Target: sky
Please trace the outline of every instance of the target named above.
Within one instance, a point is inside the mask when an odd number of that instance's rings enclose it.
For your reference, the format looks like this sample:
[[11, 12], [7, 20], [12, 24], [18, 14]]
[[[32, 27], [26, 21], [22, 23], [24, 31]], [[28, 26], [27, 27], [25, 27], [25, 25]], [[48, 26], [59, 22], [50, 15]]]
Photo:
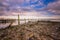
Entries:
[[0, 0], [0, 16], [8, 16], [10, 15], [14, 16], [19, 14], [25, 16], [55, 16], [53, 17], [58, 16], [59, 18], [60, 14], [60, 0]]

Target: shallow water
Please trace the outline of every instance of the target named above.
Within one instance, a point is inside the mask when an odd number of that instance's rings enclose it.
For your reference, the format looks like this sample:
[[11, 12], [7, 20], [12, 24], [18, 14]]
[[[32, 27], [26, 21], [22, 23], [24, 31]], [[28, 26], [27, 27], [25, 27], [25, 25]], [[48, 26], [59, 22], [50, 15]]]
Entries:
[[[11, 24], [9, 23], [5, 23], [7, 24], [3, 23], [0, 23], [0, 29], [3, 28], [5, 28], [9, 26]], [[14, 22], [13, 23], [11, 26], [18, 25], [18, 21], [17, 20]], [[20, 24], [23, 24], [29, 22], [27, 21], [20, 21]]]
[[[34, 22], [39, 21], [37, 20], [23, 20], [19, 22], [21, 23], [20, 24], [28, 23], [29, 21]], [[5, 28], [9, 26], [10, 24], [11, 23], [1, 24], [0, 22], [0, 29], [3, 28]], [[18, 21], [17, 20], [14, 22], [13, 23], [11, 26], [18, 25]], [[60, 20], [51, 20], [49, 21], [60, 22]], [[42, 21], [41, 19], [40, 21]], [[45, 19], [44, 21], [46, 21]]]
[[0, 29], [3, 28], [4, 28], [8, 27], [10, 23], [5, 23], [7, 24], [0, 24]]

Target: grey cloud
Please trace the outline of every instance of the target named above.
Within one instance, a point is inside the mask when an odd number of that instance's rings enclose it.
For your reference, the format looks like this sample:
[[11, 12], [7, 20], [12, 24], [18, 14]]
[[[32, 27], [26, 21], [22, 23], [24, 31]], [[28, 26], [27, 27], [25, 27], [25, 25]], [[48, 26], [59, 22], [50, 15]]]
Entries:
[[60, 15], [60, 0], [57, 1], [52, 3], [49, 3], [47, 7], [48, 8], [44, 8], [47, 10], [55, 14], [56, 15]]

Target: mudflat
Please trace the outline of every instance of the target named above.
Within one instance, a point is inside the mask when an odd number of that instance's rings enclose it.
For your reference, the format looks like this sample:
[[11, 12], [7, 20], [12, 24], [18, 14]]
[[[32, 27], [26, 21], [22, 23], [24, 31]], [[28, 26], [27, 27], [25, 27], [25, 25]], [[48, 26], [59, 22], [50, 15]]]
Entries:
[[11, 26], [8, 27], [4, 29], [0, 29], [0, 40], [60, 40], [60, 22], [56, 22], [46, 21], [39, 21], [35, 22], [29, 22], [21, 25]]

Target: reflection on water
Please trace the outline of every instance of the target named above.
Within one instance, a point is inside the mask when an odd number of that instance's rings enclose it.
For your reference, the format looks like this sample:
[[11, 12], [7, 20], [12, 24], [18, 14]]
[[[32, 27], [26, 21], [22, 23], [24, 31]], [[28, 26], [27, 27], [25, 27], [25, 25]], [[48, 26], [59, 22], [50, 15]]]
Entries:
[[[3, 28], [9, 27], [8, 26], [12, 23], [0, 23], [0, 29]], [[14, 22], [13, 23], [11, 26], [18, 25], [18, 21], [17, 20]], [[20, 21], [20, 24], [24, 24], [26, 22], [27, 23], [29, 21]]]
[[[22, 20], [24, 21], [20, 21], [20, 24], [28, 23], [29, 20]], [[17, 20], [11, 25], [13, 26], [14, 25], [18, 25], [18, 21]]]
[[[0, 29], [3, 28], [5, 28], [9, 26], [11, 24], [9, 23], [0, 23]], [[34, 22], [38, 20], [24, 20], [19, 22], [21, 23], [19, 24], [23, 24], [29, 22], [27, 21], [31, 21]], [[14, 21], [12, 25], [10, 26], [18, 25], [18, 21], [16, 21], [18, 20]], [[60, 20], [50, 20], [48, 21], [52, 21], [57, 22], [55, 21], [60, 22]], [[42, 21], [41, 19], [40, 21]], [[45, 21], [45, 20], [44, 19], [44, 21]]]
[[2, 24], [0, 22], [0, 29], [3, 28], [7, 28], [5, 27], [9, 26], [10, 23]]

